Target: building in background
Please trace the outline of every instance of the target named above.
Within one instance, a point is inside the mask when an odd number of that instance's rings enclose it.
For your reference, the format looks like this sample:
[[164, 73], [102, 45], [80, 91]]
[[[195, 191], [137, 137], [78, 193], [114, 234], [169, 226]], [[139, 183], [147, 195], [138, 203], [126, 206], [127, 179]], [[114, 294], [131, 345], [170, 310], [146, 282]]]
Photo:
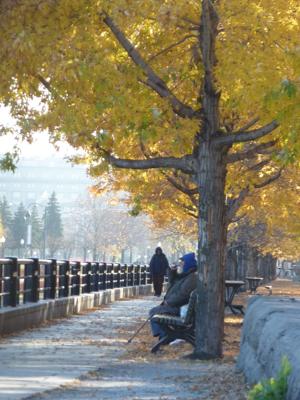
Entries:
[[42, 205], [46, 204], [51, 194], [55, 192], [58, 201], [63, 209], [67, 209], [72, 207], [78, 198], [86, 195], [89, 187], [92, 183], [91, 179], [87, 176], [86, 167], [82, 165], [72, 165], [62, 158], [48, 158], [38, 159], [22, 158], [18, 164], [15, 173], [9, 172], [0, 172], [0, 198], [5, 196], [9, 204], [14, 211], [22, 201], [25, 208], [35, 202]]

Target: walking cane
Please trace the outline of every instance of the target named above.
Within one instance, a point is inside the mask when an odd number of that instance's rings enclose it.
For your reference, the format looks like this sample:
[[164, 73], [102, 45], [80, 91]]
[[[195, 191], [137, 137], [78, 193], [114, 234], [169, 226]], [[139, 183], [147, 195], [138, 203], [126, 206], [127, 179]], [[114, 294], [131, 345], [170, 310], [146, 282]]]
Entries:
[[132, 341], [142, 329], [146, 324], [146, 323], [153, 317], [149, 316], [138, 329], [132, 336], [129, 340], [128, 338], [128, 343], [131, 343]]

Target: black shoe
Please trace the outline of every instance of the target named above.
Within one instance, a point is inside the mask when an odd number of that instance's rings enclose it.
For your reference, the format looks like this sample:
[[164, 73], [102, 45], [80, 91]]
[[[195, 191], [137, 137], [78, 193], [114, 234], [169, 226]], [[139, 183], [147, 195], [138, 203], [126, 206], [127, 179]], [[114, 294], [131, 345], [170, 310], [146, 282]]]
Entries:
[[164, 339], [161, 344], [162, 345], [167, 345], [173, 341], [175, 339], [172, 339], [167, 336], [163, 336], [163, 337], [159, 337], [159, 341], [163, 339], [164, 338]]

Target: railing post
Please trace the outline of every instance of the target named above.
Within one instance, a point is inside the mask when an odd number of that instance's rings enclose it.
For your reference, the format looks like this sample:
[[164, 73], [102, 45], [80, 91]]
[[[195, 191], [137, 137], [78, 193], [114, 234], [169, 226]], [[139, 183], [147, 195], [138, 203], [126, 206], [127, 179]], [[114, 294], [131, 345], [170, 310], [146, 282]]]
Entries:
[[4, 304], [3, 300], [4, 300], [2, 295], [3, 291], [3, 287], [2, 282], [4, 273], [4, 269], [2, 264], [0, 264], [0, 308], [4, 307], [3, 306], [3, 302]]
[[128, 267], [126, 263], [124, 266], [124, 286], [127, 287], [128, 285]]
[[111, 264], [110, 269], [110, 288], [113, 289], [114, 287], [114, 266], [115, 265]]
[[19, 302], [18, 285], [19, 287], [18, 270], [18, 259], [15, 257], [10, 257], [11, 262], [10, 267], [10, 279], [9, 300], [9, 305], [13, 307], [16, 307]]
[[136, 276], [135, 281], [135, 285], [140, 286], [141, 278], [141, 269], [140, 265], [136, 265], [138, 266], [135, 266], [135, 272], [136, 270], [135, 278]]
[[142, 268], [142, 277], [141, 284], [144, 285], [146, 284], [146, 265], [143, 265]]
[[121, 287], [121, 266], [119, 263], [117, 266], [117, 286], [118, 288]]
[[70, 275], [70, 263], [69, 261], [65, 261], [64, 281], [64, 287], [63, 294], [64, 296], [62, 297], [69, 297], [69, 293]]
[[100, 284], [101, 286], [100, 275], [100, 269], [99, 262], [95, 262], [94, 269], [94, 291], [99, 291], [101, 289]]
[[82, 294], [82, 284], [83, 270], [81, 262], [76, 262], [76, 286], [77, 290], [75, 291], [77, 296]]
[[130, 272], [129, 273], [130, 277], [129, 281], [130, 279], [130, 286], [134, 286], [134, 267], [132, 263], [129, 267]]
[[39, 300], [39, 290], [40, 284], [39, 286], [40, 272], [40, 267], [38, 258], [32, 258], [33, 261], [32, 266], [32, 277], [31, 296], [32, 302], [38, 302]]
[[56, 297], [57, 279], [57, 264], [56, 259], [52, 259], [51, 261], [50, 268], [50, 297], [51, 299], [55, 299]]
[[92, 269], [91, 262], [87, 262], [86, 269], [86, 292], [89, 293], [91, 292]]
[[103, 266], [102, 281], [102, 289], [105, 290], [107, 289], [107, 264], [105, 263], [104, 262], [102, 268]]
[[148, 284], [152, 284], [152, 281], [150, 271], [150, 267], [148, 264], [146, 267], [146, 283]]

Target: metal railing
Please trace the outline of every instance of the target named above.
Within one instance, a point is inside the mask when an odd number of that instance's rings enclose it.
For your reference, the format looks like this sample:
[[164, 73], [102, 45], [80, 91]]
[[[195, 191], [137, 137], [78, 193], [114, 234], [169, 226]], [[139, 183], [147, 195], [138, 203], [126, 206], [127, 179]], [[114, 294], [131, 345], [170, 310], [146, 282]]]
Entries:
[[0, 259], [0, 308], [9, 306], [16, 307], [17, 305], [49, 299], [54, 299], [87, 293], [96, 292], [107, 289], [131, 286], [138, 286], [147, 284], [151, 282], [148, 265], [134, 265], [92, 262], [82, 262], [51, 259], [53, 260], [46, 260], [34, 258], [28, 259], [20, 259], [12, 257]]

